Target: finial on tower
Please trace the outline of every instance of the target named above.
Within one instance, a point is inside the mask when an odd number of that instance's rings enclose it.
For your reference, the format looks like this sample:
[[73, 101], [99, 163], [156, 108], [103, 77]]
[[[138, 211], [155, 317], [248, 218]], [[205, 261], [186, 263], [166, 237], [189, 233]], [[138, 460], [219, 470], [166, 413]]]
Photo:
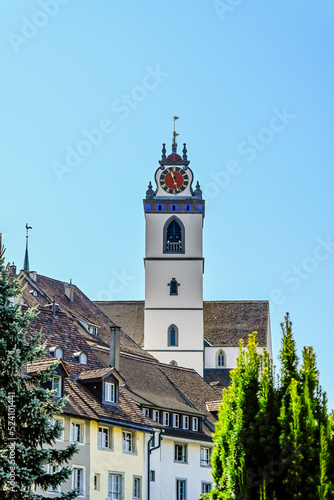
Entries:
[[25, 271], [29, 271], [29, 264], [28, 247], [28, 230], [33, 228], [27, 224], [29, 223], [26, 223], [26, 247], [24, 261], [23, 270]]
[[153, 198], [154, 194], [155, 194], [153, 188], [152, 189], [152, 184], [150, 180], [148, 187], [148, 190], [146, 192], [146, 198]]
[[179, 134], [175, 131], [175, 122], [180, 118], [176, 116], [173, 117], [174, 123], [174, 127], [172, 143], [172, 154], [176, 154], [177, 152], [177, 144], [176, 139]]

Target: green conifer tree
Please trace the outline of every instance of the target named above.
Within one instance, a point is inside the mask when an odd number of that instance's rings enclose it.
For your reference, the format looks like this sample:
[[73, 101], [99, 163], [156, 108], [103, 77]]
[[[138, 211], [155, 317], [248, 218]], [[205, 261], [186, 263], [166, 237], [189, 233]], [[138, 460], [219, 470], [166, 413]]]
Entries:
[[300, 367], [292, 332], [292, 325], [288, 313], [281, 325], [283, 336], [280, 354], [281, 368], [280, 376], [276, 384], [274, 368], [268, 353], [258, 354], [256, 350], [256, 336], [250, 336], [246, 351], [241, 346], [236, 369], [231, 372], [232, 385], [224, 391], [214, 438], [215, 447], [212, 456], [214, 487], [208, 497], [217, 500], [329, 500], [334, 498], [334, 415], [328, 415], [326, 396], [320, 387], [315, 355], [311, 347], [304, 348]]
[[[53, 391], [43, 388], [41, 384], [49, 381], [58, 363], [57, 361], [48, 369], [33, 377], [28, 376], [26, 368], [28, 363], [34, 362], [43, 355], [45, 348], [40, 342], [41, 333], [26, 337], [24, 331], [36, 316], [37, 310], [29, 309], [23, 313], [19, 305], [14, 305], [14, 299], [20, 296], [21, 284], [18, 279], [11, 281], [8, 274], [8, 266], [5, 266], [4, 250], [0, 236], [0, 490], [2, 499], [19, 500], [49, 498], [49, 496], [38, 495], [34, 493], [36, 487], [46, 490], [50, 487], [55, 487], [66, 481], [72, 471], [66, 465], [76, 451], [76, 445], [71, 445], [61, 450], [53, 448], [56, 438], [59, 437], [62, 429], [59, 423], [52, 424], [52, 416], [61, 412], [65, 403], [65, 399], [54, 399]], [[77, 497], [75, 490], [61, 496], [70, 500]], [[51, 474], [46, 465], [54, 466], [57, 471]]]

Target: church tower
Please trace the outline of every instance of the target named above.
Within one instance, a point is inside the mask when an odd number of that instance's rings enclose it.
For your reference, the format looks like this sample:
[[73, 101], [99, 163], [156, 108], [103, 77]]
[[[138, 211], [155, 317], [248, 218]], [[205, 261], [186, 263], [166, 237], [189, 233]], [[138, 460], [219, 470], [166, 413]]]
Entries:
[[174, 129], [171, 155], [166, 156], [166, 148], [163, 144], [160, 166], [155, 173], [155, 190], [150, 181], [144, 202], [145, 220], [146, 224], [145, 273], [144, 348], [162, 362], [196, 369], [203, 377], [204, 346], [203, 333], [203, 283], [204, 261], [202, 247], [203, 222], [205, 205], [198, 181], [195, 189], [193, 189], [193, 173], [189, 166], [186, 144], [183, 145], [182, 158], [177, 152], [176, 134]]

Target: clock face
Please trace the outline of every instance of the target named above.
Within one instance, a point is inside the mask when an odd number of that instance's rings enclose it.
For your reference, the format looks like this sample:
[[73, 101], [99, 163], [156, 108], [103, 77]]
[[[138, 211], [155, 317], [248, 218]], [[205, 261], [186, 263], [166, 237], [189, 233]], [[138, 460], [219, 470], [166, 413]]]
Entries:
[[161, 186], [167, 193], [172, 194], [177, 194], [185, 190], [189, 183], [189, 178], [187, 172], [181, 167], [174, 166], [172, 167], [168, 167], [164, 169], [160, 177], [159, 181]]

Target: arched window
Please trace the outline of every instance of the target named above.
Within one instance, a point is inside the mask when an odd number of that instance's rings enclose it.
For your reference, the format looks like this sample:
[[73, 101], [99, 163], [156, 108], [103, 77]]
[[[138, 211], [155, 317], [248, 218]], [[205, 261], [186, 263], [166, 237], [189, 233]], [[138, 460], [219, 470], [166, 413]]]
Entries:
[[184, 253], [185, 249], [184, 226], [180, 219], [173, 215], [165, 224], [164, 228], [164, 232], [163, 253]]
[[87, 357], [86, 353], [82, 352], [81, 352], [79, 356], [79, 363], [81, 364], [85, 364], [86, 366], [87, 362]]
[[171, 360], [169, 364], [172, 366], [178, 366], [178, 362], [177, 364], [176, 360]]
[[224, 367], [225, 365], [225, 355], [222, 349], [217, 352], [217, 358], [216, 366], [219, 367]]
[[87, 365], [88, 358], [86, 353], [80, 351], [73, 354], [75, 358], [78, 363]]
[[178, 329], [176, 325], [173, 324], [169, 326], [168, 331], [168, 346], [178, 346]]

